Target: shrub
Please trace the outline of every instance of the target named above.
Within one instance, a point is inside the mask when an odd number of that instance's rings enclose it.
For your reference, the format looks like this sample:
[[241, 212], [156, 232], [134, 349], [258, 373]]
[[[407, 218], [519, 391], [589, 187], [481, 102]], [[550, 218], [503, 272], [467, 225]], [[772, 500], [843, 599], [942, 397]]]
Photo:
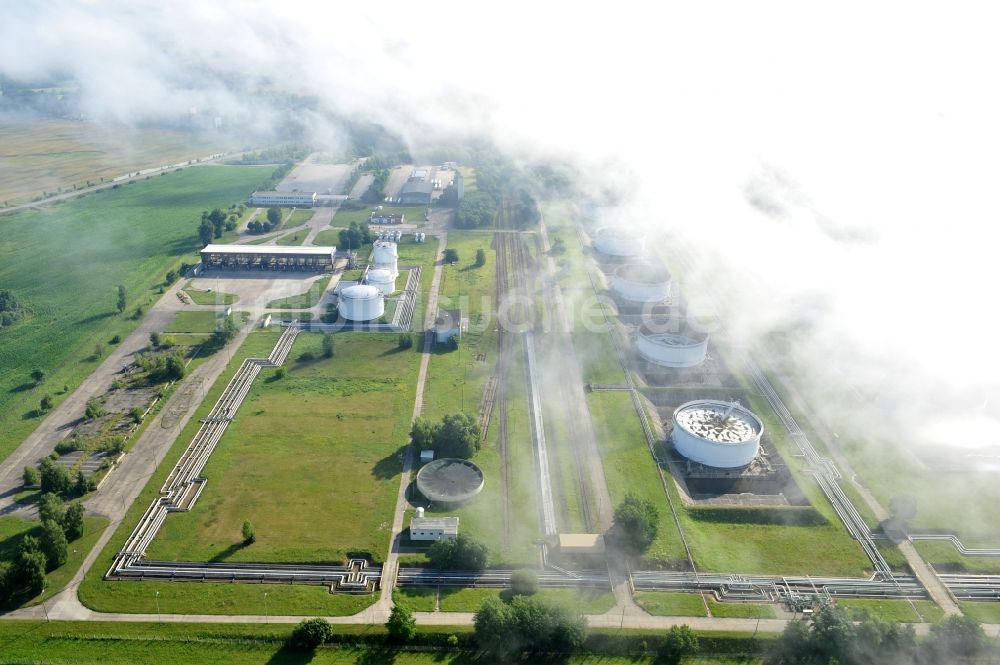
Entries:
[[614, 517], [615, 538], [628, 553], [635, 555], [645, 552], [656, 538], [658, 530], [658, 510], [652, 503], [629, 494], [615, 510]]
[[476, 540], [467, 534], [463, 533], [454, 539], [446, 539], [435, 541], [428, 550], [427, 556], [433, 567], [447, 569], [479, 571], [487, 568], [489, 560], [489, 551], [486, 545]]
[[249, 545], [254, 543], [256, 539], [254, 528], [249, 520], [244, 520], [242, 527], [243, 545]]
[[106, 412], [101, 401], [97, 398], [91, 398], [86, 405], [84, 417], [88, 420], [92, 420], [104, 416]]
[[511, 590], [513, 594], [529, 596], [538, 592], [538, 579], [535, 571], [524, 569], [513, 571], [511, 578]]
[[39, 408], [42, 413], [47, 412], [53, 408], [54, 401], [51, 395], [47, 394], [41, 398], [39, 404]]
[[476, 250], [474, 266], [477, 267], [481, 267], [485, 264], [486, 260], [486, 256], [485, 251], [481, 248]]
[[392, 609], [388, 620], [385, 625], [389, 634], [390, 638], [398, 642], [410, 642], [416, 635], [416, 623], [411, 612], [406, 608], [396, 604]]
[[40, 482], [40, 474], [37, 468], [33, 466], [26, 466], [23, 471], [22, 478], [23, 485], [26, 487], [32, 487], [37, 486]]
[[449, 248], [445, 250], [443, 259], [445, 263], [455, 263], [459, 261], [459, 255], [457, 251], [453, 248]]
[[291, 634], [290, 641], [291, 646], [305, 650], [312, 650], [329, 640], [333, 634], [333, 629], [329, 622], [321, 618], [314, 618], [304, 620], [298, 624]]

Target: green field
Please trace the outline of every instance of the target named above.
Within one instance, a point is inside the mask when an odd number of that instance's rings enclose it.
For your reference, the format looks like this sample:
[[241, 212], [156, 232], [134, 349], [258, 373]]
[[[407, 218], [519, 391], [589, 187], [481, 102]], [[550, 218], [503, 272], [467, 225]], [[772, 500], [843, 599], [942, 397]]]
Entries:
[[[360, 224], [368, 222], [374, 206], [369, 206], [358, 210], [350, 210], [338, 208], [331, 221], [330, 226], [337, 228], [347, 228], [352, 221]], [[416, 224], [423, 225], [428, 207], [415, 207], [384, 205], [382, 213], [403, 214], [406, 224]], [[382, 225], [371, 225], [371, 230], [376, 231], [383, 228], [395, 229], [396, 226]]]
[[[341, 643], [308, 652], [292, 650], [284, 645], [294, 626], [286, 624], [211, 624], [5, 621], [0, 623], [0, 657], [5, 662], [28, 663], [127, 665], [138, 663], [229, 665], [236, 663], [251, 665], [298, 665], [304, 663], [319, 665], [466, 665], [489, 662], [473, 651], [411, 651], [382, 646], [357, 646], [364, 639], [378, 639], [386, 634], [382, 626], [334, 626]], [[650, 657], [581, 655], [544, 661], [578, 665], [646, 665], [654, 662]], [[700, 656], [681, 661], [686, 665], [756, 665], [759, 659], [736, 656]], [[455, 634], [465, 637], [469, 629], [463, 626], [418, 628], [420, 633]], [[532, 663], [531, 656], [513, 662]]]
[[319, 232], [314, 238], [312, 244], [314, 246], [340, 246], [339, 231], [335, 229], [327, 229]]
[[[194, 511], [171, 515], [147, 552], [153, 560], [332, 563], [346, 561], [348, 552], [367, 552], [378, 561], [385, 555], [401, 466], [399, 454], [407, 439], [418, 357], [415, 352], [397, 352], [394, 336], [348, 333], [336, 335], [336, 357], [302, 362], [294, 360], [306, 351], [321, 356], [321, 335], [300, 334], [289, 357], [287, 377], [271, 381], [275, 370], [263, 371], [205, 468], [206, 487]], [[240, 526], [248, 518], [256, 528], [257, 542], [243, 548]]]
[[[84, 520], [84, 531], [82, 537], [69, 543], [67, 563], [47, 573], [44, 591], [31, 598], [25, 599], [18, 605], [4, 606], [0, 605], [0, 609], [8, 609], [18, 606], [28, 606], [40, 603], [55, 595], [66, 586], [79, 569], [84, 559], [92, 549], [109, 522], [106, 518], [86, 516]], [[41, 528], [39, 523], [10, 516], [1, 516], [0, 521], [0, 561], [9, 560], [14, 556], [15, 545], [25, 534], [40, 538]]]
[[[35, 199], [45, 191], [51, 194], [61, 189], [72, 191], [74, 186], [85, 187], [89, 180], [92, 184], [142, 169], [177, 163], [240, 147], [237, 139], [217, 133], [198, 134], [161, 128], [141, 129], [122, 127], [107, 127], [96, 124], [61, 120], [34, 120], [29, 122], [0, 123], [0, 203], [11, 205]], [[264, 177], [260, 176], [250, 187]]]
[[268, 303], [267, 308], [283, 310], [292, 309], [308, 309], [314, 307], [319, 303], [331, 280], [331, 276], [324, 276], [313, 281], [308, 291], [298, 295], [275, 300]]
[[656, 616], [691, 616], [700, 617], [707, 616], [704, 602], [700, 594], [692, 593], [658, 592], [644, 592], [635, 592], [634, 597], [636, 603], [650, 614]]
[[276, 245], [285, 246], [296, 246], [304, 244], [309, 232], [308, 230], [300, 230], [295, 232], [289, 233], [279, 237], [276, 241]]
[[213, 311], [179, 311], [164, 332], [169, 333], [209, 333], [215, 331], [220, 319], [220, 313]]
[[[0, 217], [0, 284], [13, 292], [31, 312], [26, 319], [0, 332], [0, 439], [1, 460], [40, 422], [35, 411], [43, 394], [49, 393], [60, 402], [64, 384], [74, 390], [96, 367], [95, 344], [105, 344], [115, 335], [126, 336], [139, 322], [131, 317], [139, 305], [148, 308], [159, 296], [156, 292], [168, 270], [178, 268], [182, 261], [195, 262], [199, 243], [195, 232], [202, 210], [239, 200], [268, 172], [266, 167], [209, 167], [187, 169], [47, 208]], [[115, 314], [116, 286], [125, 285], [129, 300], [125, 316]], [[34, 368], [44, 369], [48, 376], [43, 386], [33, 387], [29, 375]], [[48, 256], [57, 257], [58, 270], [41, 269], [39, 259]]]
[[[886, 621], [907, 623], [922, 622], [937, 622], [945, 615], [940, 608], [930, 600], [918, 600], [910, 602], [902, 600], [839, 599], [836, 604], [848, 609], [854, 619], [860, 620], [866, 611], [872, 615]], [[962, 608], [967, 606], [963, 603]]]
[[974, 602], [962, 601], [961, 606], [963, 613], [983, 623], [1000, 623], [1000, 602]]
[[712, 616], [723, 618], [752, 618], [771, 619], [776, 617], [773, 605], [758, 603], [718, 602], [712, 596], [707, 596], [708, 605]]
[[233, 294], [219, 292], [209, 289], [199, 290], [187, 285], [184, 291], [196, 305], [227, 305], [236, 303], [240, 298]]
[[[581, 614], [601, 614], [610, 610], [616, 604], [612, 592], [592, 589], [552, 589], [542, 588], [533, 597], [549, 600], [566, 606]], [[491, 596], [508, 597], [510, 592], [497, 589], [473, 588], [456, 589], [443, 587], [439, 592], [440, 598], [440, 612], [475, 612], [486, 598]]]
[[914, 545], [923, 558], [941, 572], [960, 572], [976, 574], [1000, 574], [1000, 558], [994, 557], [966, 557], [961, 555], [950, 542], [920, 541], [914, 541]]

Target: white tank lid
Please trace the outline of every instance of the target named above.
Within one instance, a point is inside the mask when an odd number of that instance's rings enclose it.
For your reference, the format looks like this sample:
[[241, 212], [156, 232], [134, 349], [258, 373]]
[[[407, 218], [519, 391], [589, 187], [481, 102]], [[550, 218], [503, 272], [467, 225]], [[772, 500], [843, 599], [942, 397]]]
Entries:
[[381, 292], [373, 286], [369, 285], [354, 285], [344, 289], [341, 293], [341, 296], [351, 299], [368, 299], [377, 298]]

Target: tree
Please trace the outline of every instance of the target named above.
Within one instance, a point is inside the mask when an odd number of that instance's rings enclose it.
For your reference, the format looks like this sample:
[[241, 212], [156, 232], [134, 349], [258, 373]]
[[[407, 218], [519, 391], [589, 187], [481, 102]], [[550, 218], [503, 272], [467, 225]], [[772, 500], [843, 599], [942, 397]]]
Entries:
[[323, 357], [328, 358], [332, 358], [334, 355], [334, 341], [332, 333], [324, 333], [322, 340]]
[[22, 476], [22, 482], [25, 487], [33, 487], [38, 485], [40, 481], [40, 475], [38, 469], [33, 466], [25, 466]]
[[392, 609], [388, 620], [385, 625], [389, 635], [394, 641], [406, 643], [412, 640], [416, 635], [416, 622], [411, 612], [406, 608], [396, 604]]
[[169, 270], [166, 274], [165, 279], [165, 284], [169, 285], [173, 284], [178, 278], [177, 272], [173, 270]]
[[459, 260], [459, 255], [456, 249], [452, 248], [447, 248], [444, 253], [443, 259], [445, 263], [457, 263]]
[[517, 646], [509, 640], [514, 627], [513, 617], [509, 606], [496, 596], [487, 596], [474, 615], [474, 630], [477, 642], [483, 650], [494, 655], [499, 656], [512, 652]]
[[412, 444], [419, 450], [431, 449], [433, 447], [434, 425], [426, 419], [419, 417], [413, 421], [410, 434]]
[[225, 212], [219, 208], [215, 208], [208, 214], [207, 219], [212, 225], [215, 238], [221, 238], [224, 231], [226, 216]]
[[513, 594], [529, 596], [538, 592], [538, 578], [534, 571], [526, 569], [521, 569], [513, 572], [511, 576], [511, 590]]
[[41, 549], [46, 559], [48, 570], [52, 570], [66, 563], [68, 556], [68, 543], [62, 527], [59, 523], [53, 520], [45, 520], [42, 524], [42, 534], [40, 539]]
[[279, 207], [272, 206], [267, 209], [266, 218], [268, 222], [272, 227], [276, 227], [280, 224], [281, 220], [281, 211]]
[[485, 252], [482, 248], [476, 249], [476, 253], [474, 267], [481, 267], [485, 264], [486, 260], [486, 256]]
[[496, 656], [501, 657], [525, 650], [545, 651], [565, 653], [581, 647], [586, 636], [586, 620], [580, 615], [572, 612], [563, 606], [523, 596], [515, 596], [508, 605], [496, 597], [492, 596], [485, 599], [474, 617], [475, 634], [481, 648]]
[[31, 371], [31, 376], [36, 386], [44, 381], [45, 377], [45, 373], [41, 368], [37, 368]]
[[47, 493], [64, 494], [68, 492], [70, 488], [70, 480], [67, 472], [63, 467], [56, 465], [48, 458], [44, 458], [40, 465], [40, 489], [43, 494]]
[[249, 520], [244, 520], [242, 527], [243, 544], [247, 546], [254, 543], [256, 539], [254, 528]]
[[124, 285], [119, 285], [117, 288], [117, 300], [116, 307], [119, 314], [123, 312], [126, 308], [127, 304], [127, 293], [126, 289]]
[[88, 400], [86, 404], [84, 417], [88, 420], [92, 420], [104, 416], [106, 412], [100, 400], [96, 397]]
[[667, 665], [678, 665], [685, 657], [695, 655], [698, 651], [698, 638], [687, 624], [679, 626], [673, 626], [667, 631], [664, 641], [657, 654], [660, 663]]
[[481, 445], [481, 432], [478, 422], [466, 413], [446, 415], [434, 430], [433, 441], [434, 449], [439, 457], [456, 457], [466, 459], [471, 458], [479, 449]]
[[[953, 615], [946, 618], [931, 627], [930, 631], [932, 648], [943, 657], [955, 654], [966, 657], [975, 656], [982, 650], [986, 637], [981, 625], [970, 617], [961, 615]], [[937, 662], [945, 662], [946, 657]]]
[[159, 332], [154, 331], [150, 333], [149, 338], [150, 345], [152, 348], [156, 348], [160, 346], [161, 342], [161, 336]]
[[489, 553], [487, 546], [464, 533], [453, 539], [445, 539], [434, 542], [428, 550], [427, 556], [435, 568], [476, 571], [485, 569], [488, 565]]
[[89, 484], [82, 470], [78, 470], [73, 484], [72, 491], [73, 496], [81, 497], [86, 494], [89, 488]]
[[203, 219], [198, 228], [198, 235], [202, 245], [206, 245], [210, 244], [214, 238], [214, 228], [211, 223], [207, 219]]
[[628, 553], [635, 555], [644, 553], [656, 538], [658, 530], [658, 510], [652, 503], [629, 494], [616, 509], [614, 515], [614, 529], [616, 539]]
[[230, 315], [224, 318], [219, 324], [213, 334], [213, 338], [218, 345], [223, 346], [232, 340], [236, 336], [239, 327], [234, 317]]
[[52, 396], [46, 393], [41, 399], [39, 403], [39, 410], [43, 413], [47, 412], [53, 408], [54, 402]]
[[74, 541], [80, 538], [84, 535], [84, 508], [81, 502], [74, 502], [69, 505], [65, 512], [62, 522], [66, 537], [70, 541]]
[[[45, 555], [40, 551], [37, 539], [31, 538], [34, 543], [32, 548], [21, 547], [8, 574], [11, 580], [9, 587], [22, 590], [29, 596], [34, 596], [42, 592], [45, 583], [46, 561]], [[29, 539], [25, 538], [22, 544]]]
[[293, 647], [305, 650], [312, 650], [329, 640], [333, 635], [333, 629], [329, 622], [321, 618], [314, 618], [304, 620], [298, 624], [291, 634], [290, 642]]
[[99, 343], [95, 344], [94, 355], [95, 358], [99, 358], [103, 356], [104, 351], [104, 347], [102, 343], [98, 342]]
[[398, 338], [397, 348], [401, 350], [405, 350], [413, 347], [413, 343], [412, 335], [407, 333], [401, 333]]
[[38, 510], [41, 521], [50, 521], [62, 523], [65, 517], [66, 508], [64, 502], [55, 494], [50, 492], [42, 494], [38, 506]]

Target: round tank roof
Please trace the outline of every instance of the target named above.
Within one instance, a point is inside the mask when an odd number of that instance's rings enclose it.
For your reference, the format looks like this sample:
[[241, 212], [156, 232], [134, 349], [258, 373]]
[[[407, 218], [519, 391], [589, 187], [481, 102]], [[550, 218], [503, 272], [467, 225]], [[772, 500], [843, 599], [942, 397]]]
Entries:
[[739, 444], [759, 437], [763, 430], [763, 424], [756, 415], [738, 404], [714, 400], [696, 400], [679, 406], [674, 415], [674, 422], [692, 435], [704, 440], [724, 444]]
[[382, 294], [376, 287], [368, 285], [359, 285], [361, 284], [347, 287], [341, 291], [340, 296], [344, 298], [362, 300], [379, 298]]
[[482, 490], [484, 483], [484, 476], [478, 466], [467, 460], [456, 458], [442, 458], [433, 461], [421, 468], [416, 477], [417, 489], [430, 501], [457, 503], [469, 500]]

